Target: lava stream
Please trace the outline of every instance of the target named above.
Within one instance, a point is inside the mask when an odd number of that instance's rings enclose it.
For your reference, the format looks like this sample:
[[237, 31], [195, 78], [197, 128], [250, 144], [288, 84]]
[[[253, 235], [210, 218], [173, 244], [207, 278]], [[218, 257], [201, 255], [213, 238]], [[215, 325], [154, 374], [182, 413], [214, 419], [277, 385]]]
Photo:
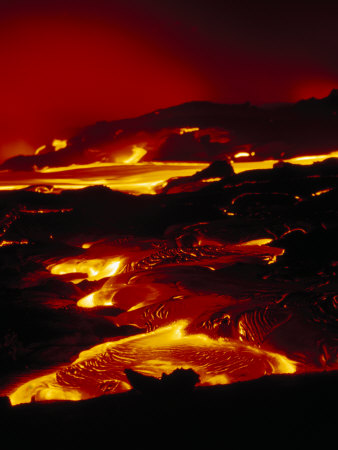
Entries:
[[130, 337], [102, 344], [81, 353], [76, 361], [70, 365], [62, 368], [51, 374], [30, 381], [21, 386], [10, 395], [12, 405], [34, 401], [61, 400], [79, 400], [95, 397], [102, 394], [123, 392], [131, 388], [123, 371], [130, 367], [143, 374], [158, 377], [163, 373], [169, 373], [176, 368], [192, 368], [200, 375], [200, 385], [223, 384], [252, 379], [274, 373], [294, 373], [297, 369], [297, 364], [282, 355], [253, 347], [234, 341], [222, 339], [214, 340], [202, 334], [186, 334], [185, 330], [187, 326], [187, 321], [178, 321], [167, 327], [161, 328], [153, 332]]

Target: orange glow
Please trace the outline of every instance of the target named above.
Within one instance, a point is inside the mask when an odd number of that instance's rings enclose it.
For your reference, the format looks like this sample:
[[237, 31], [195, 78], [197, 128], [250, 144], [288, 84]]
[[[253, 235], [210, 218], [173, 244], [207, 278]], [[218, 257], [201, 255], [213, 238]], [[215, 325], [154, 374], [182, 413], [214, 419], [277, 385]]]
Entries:
[[235, 153], [234, 158], [249, 157], [250, 155], [250, 153], [246, 152], [240, 152], [236, 154]]
[[25, 209], [27, 208], [21, 210], [21, 212], [23, 212], [27, 214], [41, 214], [60, 213], [70, 212], [74, 209], [72, 208], [53, 209], [46, 209], [48, 208], [42, 209]]
[[170, 373], [176, 368], [191, 368], [200, 375], [200, 385], [207, 385], [219, 383], [225, 384], [241, 380], [250, 379], [273, 373], [293, 373], [297, 371], [296, 363], [282, 355], [226, 339], [214, 340], [203, 334], [186, 334], [187, 321], [178, 321], [166, 327], [160, 328], [155, 331], [101, 344], [81, 353], [74, 363], [51, 374], [31, 380], [12, 392], [9, 397], [12, 405], [31, 402], [33, 398], [35, 401], [58, 400], [77, 400], [94, 397], [99, 394], [123, 392], [131, 388], [123, 372], [128, 366], [145, 375], [160, 377], [162, 373]]
[[315, 80], [310, 80], [306, 82], [304, 81], [293, 89], [292, 98], [293, 101], [298, 101], [304, 99], [309, 99], [314, 97], [318, 99], [324, 98], [330, 94], [332, 87], [336, 85], [335, 80], [322, 80], [319, 79]]
[[0, 185], [0, 189], [21, 189], [33, 185], [53, 185], [54, 192], [58, 189], [80, 189], [90, 186], [103, 185], [115, 190], [136, 195], [143, 194], [156, 194], [158, 188], [170, 178], [182, 176], [190, 176], [203, 169], [208, 167], [209, 163], [143, 163], [131, 164], [103, 163], [98, 162], [96, 163], [81, 165], [72, 165], [65, 167], [44, 168], [35, 172], [21, 172], [17, 173], [5, 172], [1, 173]]
[[113, 304], [111, 300], [104, 300], [100, 303], [97, 299], [96, 293], [92, 293], [84, 297], [77, 302], [77, 306], [81, 308], [93, 308], [99, 306], [112, 306]]
[[312, 164], [315, 162], [320, 162], [326, 160], [324, 159], [333, 158], [337, 158], [338, 156], [338, 151], [334, 151], [327, 154], [315, 155], [302, 156], [291, 158], [284, 161], [295, 164], [306, 165]]
[[10, 241], [4, 240], [0, 242], [0, 247], [3, 247], [15, 245], [25, 245], [29, 244], [29, 241], [25, 239], [18, 241]]
[[[89, 314], [104, 313], [116, 327], [130, 325], [140, 329], [141, 334], [104, 343], [82, 352], [75, 362], [49, 374], [29, 381], [10, 394], [12, 405], [31, 401], [62, 400], [80, 400], [108, 393], [127, 391], [130, 387], [123, 370], [129, 367], [143, 374], [158, 377], [177, 368], [191, 368], [199, 374], [202, 385], [223, 384], [252, 379], [271, 373], [293, 373], [302, 370], [298, 364], [274, 349], [272, 344], [254, 346], [245, 339], [246, 329], [240, 321], [228, 333], [211, 334], [210, 329], [201, 325], [209, 320], [204, 314], [230, 306], [236, 308], [256, 296], [258, 291], [246, 293], [229, 285], [223, 293], [215, 293], [192, 286], [199, 274], [195, 269], [202, 269], [207, 277], [230, 265], [257, 264], [265, 269], [283, 255], [286, 250], [273, 246], [272, 232], [265, 230], [261, 235], [249, 234], [246, 240], [231, 243], [203, 232], [203, 226], [210, 222], [198, 222], [193, 233], [193, 243], [183, 247], [162, 241], [157, 242], [143, 238], [127, 238], [127, 244], [93, 237], [79, 238], [78, 247], [85, 249], [80, 256], [49, 260], [46, 267], [50, 274], [61, 277], [61, 281], [76, 283], [86, 280], [90, 282], [104, 279], [101, 283], [78, 294], [77, 308], [96, 309]], [[63, 167], [46, 168], [29, 173], [30, 179], [22, 178], [22, 183], [48, 185], [58, 189], [65, 187], [74, 189], [91, 185], [104, 185], [114, 189], [135, 194], [153, 194], [171, 178], [192, 175], [210, 165], [206, 163], [139, 162], [147, 152], [141, 147], [132, 147], [132, 155], [124, 156], [121, 163], [96, 163]], [[236, 173], [255, 168], [271, 168], [277, 160], [233, 163]], [[286, 161], [298, 164], [310, 164], [338, 155], [337, 151], [329, 155], [301, 156]], [[18, 212], [26, 214], [66, 213], [73, 209], [26, 209], [22, 207]], [[280, 238], [296, 230], [306, 233], [305, 229], [285, 226]], [[0, 245], [28, 244], [28, 241], [4, 241]], [[221, 176], [201, 180], [206, 183], [221, 181]], [[317, 196], [327, 193], [331, 189], [322, 189], [310, 195]], [[10, 180], [15, 174], [5, 172], [3, 181]], [[248, 152], [236, 153], [235, 158], [251, 156]], [[235, 215], [221, 206], [219, 210], [230, 216]], [[178, 279], [187, 268], [188, 278]], [[119, 314], [111, 317], [112, 305]], [[208, 334], [220, 336], [232, 336], [225, 338], [213, 338]]]
[[[83, 165], [75, 164], [63, 167], [47, 167], [31, 172], [12, 172], [6, 171], [2, 172], [0, 182], [0, 190], [10, 190], [26, 188], [32, 185], [53, 185], [53, 192], [62, 189], [79, 189], [94, 185], [103, 185], [115, 190], [136, 195], [143, 194], [156, 194], [161, 187], [171, 178], [191, 176], [209, 166], [209, 163], [183, 162], [148, 162], [130, 163], [130, 158], [139, 158], [144, 151], [141, 147], [135, 147], [134, 155], [124, 159], [125, 163], [97, 162]], [[235, 160], [232, 164], [236, 174], [249, 170], [270, 169], [279, 161], [271, 159], [271, 160], [240, 162]], [[289, 163], [303, 165], [309, 165], [333, 157], [338, 157], [338, 150], [328, 154], [303, 156], [284, 160]], [[219, 180], [210, 178], [210, 182]]]
[[91, 247], [94, 243], [90, 242], [86, 243], [83, 243], [82, 246], [83, 249], [87, 249]]
[[179, 130], [179, 134], [182, 135], [186, 133], [189, 133], [201, 130], [198, 128], [200, 127], [191, 127], [189, 128], [182, 128]]
[[46, 145], [43, 145], [41, 146], [35, 150], [35, 155], [37, 155], [43, 151], [45, 148], [46, 150]]
[[132, 155], [126, 158], [120, 160], [120, 158], [117, 158], [116, 162], [118, 163], [131, 164], [135, 164], [141, 161], [144, 155], [145, 156], [147, 152], [144, 148], [136, 146], [133, 146], [132, 151]]
[[[267, 169], [271, 169], [274, 165], [278, 163], [279, 161], [271, 159], [271, 160], [258, 161], [240, 162], [235, 161], [232, 163], [235, 173], [240, 173], [247, 170]], [[323, 161], [328, 158], [338, 158], [338, 151], [334, 151], [328, 154], [303, 156], [282, 160], [288, 163], [294, 164], [305, 165], [309, 165], [314, 163]]]
[[113, 306], [113, 300], [109, 299], [109, 295], [105, 296], [105, 290], [100, 290], [86, 296], [77, 301], [77, 306], [81, 308], [92, 308], [106, 306]]
[[329, 192], [332, 191], [332, 188], [327, 188], [329, 189], [324, 189], [316, 192], [311, 194], [313, 195], [311, 196], [319, 196], [321, 195]]
[[220, 181], [223, 179], [220, 177], [215, 177], [217, 178], [213, 178], [203, 179], [202, 182], [207, 183], [215, 182]]
[[68, 143], [67, 144], [67, 140], [54, 139], [52, 143], [52, 147], [53, 146], [55, 151], [57, 151], [66, 148]]
[[[134, 286], [132, 280], [125, 282], [117, 281], [115, 275], [123, 273], [132, 275], [134, 270], [149, 270], [155, 267], [152, 258], [157, 258], [152, 249], [139, 251], [140, 250], [130, 251], [123, 256], [124, 260], [116, 272], [109, 276], [106, 272], [101, 272], [95, 277], [111, 276], [100, 289], [86, 296], [78, 301], [77, 306], [85, 308], [91, 308], [109, 306], [114, 306], [127, 311], [131, 311], [145, 307], [160, 301], [164, 301], [168, 298], [179, 296], [180, 292], [177, 288], [156, 283]], [[221, 266], [226, 262], [243, 261], [249, 256], [254, 257], [262, 263], [269, 264], [276, 262], [278, 257], [284, 253], [283, 249], [270, 246], [271, 238], [264, 238], [228, 245], [221, 245], [201, 236], [198, 240], [198, 246], [185, 250], [180, 266], [196, 264], [196, 258], [211, 270]], [[69, 273], [77, 271], [88, 272], [88, 268], [82, 260], [71, 259], [56, 266], [56, 270], [61, 270], [65, 273], [65, 267], [69, 267]], [[161, 267], [174, 267], [180, 255], [178, 250], [167, 263], [161, 263]], [[80, 272], [73, 282], [79, 281], [79, 277], [83, 278], [87, 275]], [[88, 260], [88, 266], [94, 264]], [[151, 266], [147, 269], [147, 260]], [[107, 260], [101, 259], [102, 264]], [[47, 268], [51, 271], [51, 265]], [[191, 260], [188, 258], [191, 253]]]
[[266, 260], [268, 264], [273, 264], [277, 261], [277, 257], [280, 256], [282, 256], [285, 252], [284, 248], [283, 250], [282, 248], [279, 255], [276, 255], [268, 256], [264, 259]]
[[244, 242], [240, 244], [245, 246], [250, 245], [256, 245], [260, 246], [262, 245], [266, 245], [272, 242], [272, 239], [268, 238], [264, 239], [258, 239], [245, 242]]
[[78, 260], [80, 259], [70, 259], [62, 263], [49, 265], [47, 268], [52, 274], [56, 275], [75, 274], [79, 274], [81, 279], [85, 278], [91, 281], [98, 280], [106, 277], [110, 277], [116, 274], [120, 267], [121, 263], [121, 259], [98, 259]]
[[88, 308], [92, 308], [96, 306], [94, 302], [94, 294], [92, 293], [81, 299], [77, 302], [77, 304], [79, 307]]

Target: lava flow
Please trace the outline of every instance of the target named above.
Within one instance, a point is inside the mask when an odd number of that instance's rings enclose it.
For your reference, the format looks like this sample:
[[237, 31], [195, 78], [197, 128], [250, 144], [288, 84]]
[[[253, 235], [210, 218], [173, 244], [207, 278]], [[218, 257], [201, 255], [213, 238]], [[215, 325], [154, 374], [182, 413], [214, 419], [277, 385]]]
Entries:
[[[133, 238], [121, 243], [100, 242], [81, 246], [87, 248], [81, 257], [67, 258], [46, 267], [53, 275], [66, 278], [76, 284], [85, 279], [89, 281], [104, 280], [102, 287], [77, 302], [79, 308], [108, 308], [115, 307], [118, 311], [111, 319], [117, 326], [132, 325], [145, 332], [99, 345], [81, 353], [77, 360], [68, 366], [61, 367], [52, 373], [29, 381], [12, 392], [10, 396], [12, 404], [34, 401], [59, 400], [80, 400], [104, 394], [122, 392], [131, 388], [123, 370], [130, 367], [145, 375], [158, 377], [163, 373], [169, 373], [176, 368], [190, 368], [200, 375], [200, 385], [224, 384], [251, 379], [274, 373], [292, 373], [306, 370], [303, 361], [292, 359], [292, 355], [286, 356], [285, 349], [274, 349], [268, 341], [275, 330], [290, 321], [293, 312], [283, 299], [278, 284], [246, 279], [246, 286], [242, 285], [241, 273], [238, 280], [225, 280], [217, 274], [229, 266], [256, 264], [262, 267], [276, 263], [277, 258], [283, 255], [284, 249], [271, 246], [272, 238], [255, 239], [235, 244], [222, 244], [220, 240], [210, 245], [210, 238], [202, 234], [203, 227], [211, 226], [203, 223], [194, 225], [198, 236], [197, 244], [190, 248], [166, 248], [165, 241], [161, 243], [162, 250], [154, 252], [154, 245], [161, 246], [159, 242]], [[308, 361], [307, 370], [316, 370], [315, 361]], [[122, 257], [116, 258], [117, 251], [124, 252]], [[96, 253], [102, 253], [102, 258], [93, 258]], [[282, 298], [276, 303], [275, 296]]]
[[[103, 124], [71, 140], [54, 139], [51, 145], [41, 146], [32, 157], [13, 158], [2, 165], [0, 230], [1, 278], [4, 331], [0, 341], [0, 356], [8, 369], [7, 379], [2, 392], [9, 396], [12, 404], [57, 400], [80, 400], [128, 390], [133, 387], [126, 374], [127, 368], [158, 380], [163, 373], [168, 375], [176, 369], [191, 369], [199, 376], [199, 385], [228, 384], [275, 374], [338, 370], [337, 299], [337, 193], [338, 155], [333, 146], [322, 152], [271, 152], [270, 158], [264, 157], [264, 147], [239, 139], [225, 126], [211, 127], [169, 116], [166, 124], [141, 130], [134, 125], [124, 128]], [[162, 112], [142, 119], [141, 124], [158, 120]], [[186, 147], [188, 157], [181, 154]]]
[[225, 384], [240, 380], [246, 380], [274, 373], [295, 373], [296, 365], [282, 355], [262, 350], [231, 341], [211, 339], [203, 334], [185, 334], [185, 321], [179, 321], [150, 333], [139, 335], [100, 345], [80, 354], [78, 359], [70, 366], [63, 368], [52, 374], [32, 380], [18, 388], [10, 397], [12, 405], [33, 401], [60, 400], [80, 400], [104, 394], [123, 392], [131, 388], [124, 374], [125, 368], [131, 367], [135, 370], [146, 375], [160, 377], [162, 373], [169, 373], [178, 367], [192, 369], [199, 373], [201, 385], [220, 384]]
[[[203, 171], [209, 166], [209, 162], [146, 162], [134, 163], [133, 156], [118, 163], [104, 162], [96, 162], [88, 164], [74, 164], [63, 167], [49, 167], [38, 169], [33, 172], [1, 172], [0, 190], [29, 188], [29, 186], [36, 186], [39, 190], [52, 185], [54, 191], [69, 189], [81, 189], [85, 187], [103, 185], [115, 190], [132, 194], [155, 194], [168, 184], [169, 180], [182, 177], [189, 177]], [[262, 160], [253, 160], [248, 153], [236, 153], [232, 165], [236, 174], [249, 170], [271, 169], [279, 161], [274, 159]], [[338, 157], [338, 152], [334, 151], [326, 155], [313, 155], [296, 157], [284, 160], [286, 163], [308, 165], [325, 160], [330, 157]], [[207, 182], [220, 181], [222, 177], [204, 177], [201, 182]], [[142, 156], [147, 152], [141, 147]], [[244, 156], [247, 161], [240, 161]]]

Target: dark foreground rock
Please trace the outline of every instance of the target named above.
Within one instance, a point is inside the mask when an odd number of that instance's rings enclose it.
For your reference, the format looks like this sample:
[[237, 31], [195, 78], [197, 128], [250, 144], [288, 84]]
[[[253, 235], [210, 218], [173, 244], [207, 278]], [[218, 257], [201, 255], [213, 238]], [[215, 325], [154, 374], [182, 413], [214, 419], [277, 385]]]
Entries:
[[139, 373], [131, 369], [126, 369], [125, 373], [130, 384], [136, 391], [147, 395], [154, 396], [163, 395], [161, 396], [174, 395], [185, 395], [191, 392], [198, 381], [199, 383], [199, 375], [191, 369], [184, 369], [175, 369], [172, 373], [168, 374], [163, 373], [160, 379], [152, 376], [147, 376]]
[[261, 379], [224, 386], [200, 387], [179, 396], [156, 397], [131, 391], [127, 393], [101, 397], [87, 401], [21, 405], [1, 410], [2, 440], [6, 439], [13, 444], [26, 445], [33, 444], [34, 448], [58, 445], [66, 448], [85, 444], [86, 448], [106, 446], [124, 448], [160, 448], [166, 444], [178, 448], [195, 446], [213, 448], [225, 448], [231, 445], [241, 448], [256, 445], [273, 448], [277, 445], [299, 446], [303, 448], [309, 444], [322, 446], [335, 442], [338, 417], [336, 405], [338, 398], [337, 384], [338, 380], [338, 372], [297, 375], [278, 375], [265, 377]]

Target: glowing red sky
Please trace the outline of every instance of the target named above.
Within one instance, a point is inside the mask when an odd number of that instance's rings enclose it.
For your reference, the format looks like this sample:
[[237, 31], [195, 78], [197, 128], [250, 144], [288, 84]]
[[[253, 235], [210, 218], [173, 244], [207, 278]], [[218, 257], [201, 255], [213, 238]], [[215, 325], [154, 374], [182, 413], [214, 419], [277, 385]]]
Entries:
[[336, 33], [337, 2], [324, 1], [312, 7], [309, 2], [225, 1], [86, 0], [50, 1], [2, 0], [0, 7], [0, 54], [1, 60], [0, 83], [0, 160], [11, 154], [27, 153], [55, 137], [60, 138], [69, 136], [78, 128], [97, 121], [131, 117], [191, 100], [206, 100], [231, 103], [250, 101], [255, 104], [279, 101], [293, 101], [311, 96], [324, 97], [338, 84], [338, 41]]

